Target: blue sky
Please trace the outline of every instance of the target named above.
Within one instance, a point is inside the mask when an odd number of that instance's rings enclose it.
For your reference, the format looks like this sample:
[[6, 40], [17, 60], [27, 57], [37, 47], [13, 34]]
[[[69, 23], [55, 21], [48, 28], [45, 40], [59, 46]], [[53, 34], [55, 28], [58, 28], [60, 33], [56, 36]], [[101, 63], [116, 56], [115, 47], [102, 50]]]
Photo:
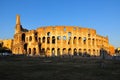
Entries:
[[21, 17], [21, 23], [24, 28], [31, 29], [35, 29], [41, 26], [46, 26], [53, 25], [51, 26], [58, 25], [62, 25], [79, 26], [91, 28], [93, 28], [97, 30], [97, 33], [103, 36], [108, 36], [110, 44], [114, 45], [116, 47], [120, 47], [120, 0], [0, 0], [0, 39], [6, 39], [13, 38], [15, 25], [16, 14], [19, 14]]

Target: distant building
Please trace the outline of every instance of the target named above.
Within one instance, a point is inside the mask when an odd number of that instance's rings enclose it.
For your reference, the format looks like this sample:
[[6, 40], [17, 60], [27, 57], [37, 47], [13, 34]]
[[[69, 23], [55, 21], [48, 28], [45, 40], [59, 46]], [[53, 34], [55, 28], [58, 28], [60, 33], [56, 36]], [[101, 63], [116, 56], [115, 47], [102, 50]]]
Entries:
[[11, 39], [7, 39], [5, 40], [0, 40], [0, 43], [1, 47], [5, 47], [11, 50], [12, 50], [13, 40]]
[[30, 55], [51, 56], [68, 55], [75, 55], [86, 54], [99, 56], [103, 49], [109, 54], [112, 55], [114, 54], [114, 48], [113, 46], [109, 44], [109, 40], [108, 37], [105, 37], [97, 34], [96, 31], [96, 30], [90, 28], [86, 28], [74, 26], [52, 26], [40, 27], [35, 30], [28, 30], [23, 28], [20, 22], [20, 17], [18, 14], [16, 18], [16, 23], [15, 32], [13, 40], [10, 41], [12, 42], [8, 42], [13, 46], [9, 48], [11, 49], [13, 54], [25, 54]]
[[111, 45], [109, 45], [109, 54], [113, 56], [115, 53], [115, 48]]

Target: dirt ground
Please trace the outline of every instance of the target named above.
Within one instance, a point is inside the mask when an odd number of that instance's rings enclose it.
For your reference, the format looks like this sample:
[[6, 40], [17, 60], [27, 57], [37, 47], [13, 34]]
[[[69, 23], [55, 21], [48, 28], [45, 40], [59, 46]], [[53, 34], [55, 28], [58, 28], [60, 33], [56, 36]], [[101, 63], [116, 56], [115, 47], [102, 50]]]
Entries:
[[81, 57], [57, 57], [45, 58], [35, 57], [17, 56], [6, 56], [4, 57], [0, 57], [0, 80], [120, 80], [120, 61], [114, 60], [103, 60], [99, 58]]

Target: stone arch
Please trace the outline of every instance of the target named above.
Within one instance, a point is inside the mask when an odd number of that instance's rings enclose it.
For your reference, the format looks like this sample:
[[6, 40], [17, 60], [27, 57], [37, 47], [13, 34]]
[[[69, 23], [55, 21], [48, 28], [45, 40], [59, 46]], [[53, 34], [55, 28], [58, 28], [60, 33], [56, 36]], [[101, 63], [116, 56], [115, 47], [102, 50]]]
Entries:
[[82, 38], [80, 36], [78, 39], [78, 43], [81, 44], [82, 40]]
[[23, 33], [22, 36], [22, 41], [25, 42], [25, 33]]
[[86, 44], [86, 40], [87, 40], [85, 36], [83, 39], [84, 46]]
[[88, 54], [91, 55], [91, 49], [88, 49]]
[[63, 48], [63, 52], [62, 50], [64, 56], [66, 53], [66, 48]]
[[66, 40], [67, 39], [66, 36], [63, 36], [63, 40]]
[[28, 54], [31, 54], [31, 48], [28, 49]]
[[79, 49], [78, 52], [78, 53], [81, 57], [82, 53], [82, 49]]
[[72, 49], [70, 47], [68, 50], [68, 55], [71, 55], [72, 53]]
[[43, 43], [45, 43], [45, 37], [43, 37], [42, 40]]
[[41, 38], [39, 36], [38, 40], [41, 44]]
[[77, 40], [77, 39], [76, 35], [73, 40], [73, 44], [76, 44]]
[[45, 55], [45, 48], [42, 48], [41, 51], [40, 55]]
[[77, 50], [78, 49], [74, 48], [74, 53], [75, 57], [77, 54]]
[[52, 53], [52, 56], [55, 56], [55, 48], [52, 48], [52, 52], [51, 50]]
[[94, 45], [95, 41], [94, 37], [92, 40], [92, 45]]
[[93, 49], [93, 55], [95, 55], [95, 49]]
[[36, 31], [34, 38], [35, 36], [35, 40], [37, 43], [38, 39], [38, 33]]
[[47, 37], [50, 37], [50, 32], [47, 32]]
[[87, 54], [87, 50], [85, 48], [83, 52], [85, 54]]
[[71, 37], [68, 37], [68, 44], [71, 44]]
[[36, 48], [33, 48], [33, 55], [36, 55]]
[[57, 51], [57, 56], [60, 56], [60, 48], [58, 48]]
[[60, 43], [61, 41], [61, 36], [57, 36], [57, 43]]
[[52, 44], [55, 44], [55, 36], [52, 36]]
[[29, 41], [32, 41], [32, 36], [30, 36], [29, 39]]
[[24, 53], [27, 54], [27, 46], [29, 45], [25, 44], [24, 45]]
[[50, 37], [47, 37], [47, 44], [50, 44]]

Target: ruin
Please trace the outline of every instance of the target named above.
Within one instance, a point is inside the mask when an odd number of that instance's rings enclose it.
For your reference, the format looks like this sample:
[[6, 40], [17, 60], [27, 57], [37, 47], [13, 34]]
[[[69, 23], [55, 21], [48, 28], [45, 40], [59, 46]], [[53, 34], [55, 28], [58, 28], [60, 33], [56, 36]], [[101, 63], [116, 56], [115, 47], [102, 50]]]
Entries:
[[33, 55], [46, 56], [52, 56], [69, 55], [76, 55], [87, 54], [92, 55], [99, 56], [102, 49], [103, 49], [108, 53], [112, 55], [113, 53], [113, 51], [110, 51], [114, 48], [113, 46], [109, 44], [109, 40], [107, 36], [105, 37], [98, 34], [97, 34], [95, 29], [81, 27], [75, 26], [50, 26], [40, 27], [35, 30], [28, 30], [23, 28], [20, 21], [20, 17], [18, 14], [16, 17], [16, 22], [14, 38], [12, 44], [12, 53], [15, 54], [25, 54], [33, 56]]

